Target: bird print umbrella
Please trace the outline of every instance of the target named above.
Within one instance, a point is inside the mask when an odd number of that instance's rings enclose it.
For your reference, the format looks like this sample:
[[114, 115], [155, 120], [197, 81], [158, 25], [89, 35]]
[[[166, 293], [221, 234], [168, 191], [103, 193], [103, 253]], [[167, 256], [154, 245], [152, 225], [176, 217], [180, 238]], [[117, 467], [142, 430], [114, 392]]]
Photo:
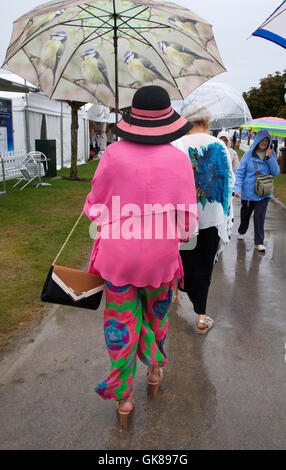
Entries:
[[49, 98], [98, 103], [119, 109], [130, 105], [134, 90], [149, 84], [160, 85], [168, 91], [171, 99], [183, 99], [193, 90], [212, 77], [225, 71], [214, 37], [211, 25], [191, 11], [173, 3], [150, 0], [63, 0], [50, 2], [39, 6], [15, 21], [12, 36], [3, 67], [21, 76], [42, 90]]

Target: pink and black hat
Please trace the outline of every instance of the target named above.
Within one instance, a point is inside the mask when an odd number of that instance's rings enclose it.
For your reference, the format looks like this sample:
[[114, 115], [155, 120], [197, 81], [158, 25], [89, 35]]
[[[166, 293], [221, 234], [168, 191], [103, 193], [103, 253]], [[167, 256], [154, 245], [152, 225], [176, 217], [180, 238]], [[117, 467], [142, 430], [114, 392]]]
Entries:
[[124, 139], [141, 143], [154, 144], [162, 144], [171, 142], [185, 135], [193, 126], [188, 121], [173, 110], [168, 93], [165, 89], [159, 86], [145, 86], [136, 91], [133, 98], [131, 111], [129, 114], [125, 114], [118, 124], [112, 128], [112, 132], [116, 135]]

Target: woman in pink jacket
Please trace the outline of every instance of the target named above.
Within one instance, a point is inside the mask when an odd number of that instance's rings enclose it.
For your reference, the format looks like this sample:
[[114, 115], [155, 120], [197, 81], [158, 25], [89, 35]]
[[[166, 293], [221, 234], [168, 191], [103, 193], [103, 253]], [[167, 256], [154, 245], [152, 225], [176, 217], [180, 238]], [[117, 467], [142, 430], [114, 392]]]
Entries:
[[179, 253], [180, 240], [188, 238], [194, 231], [197, 220], [196, 194], [192, 166], [185, 154], [169, 143], [187, 133], [192, 126], [172, 109], [168, 93], [159, 86], [147, 86], [138, 90], [133, 97], [131, 113], [124, 116], [112, 132], [123, 139], [108, 146], [101, 159], [92, 182], [92, 189], [86, 200], [85, 208], [86, 215], [100, 227], [90, 261], [89, 271], [100, 273], [105, 282], [106, 306], [104, 313], [104, 330], [106, 343], [111, 361], [111, 369], [107, 378], [96, 386], [95, 391], [105, 399], [114, 398], [117, 402], [121, 425], [125, 427], [129, 415], [134, 408], [133, 386], [137, 356], [148, 368], [147, 376], [149, 389], [152, 396], [156, 395], [163, 376], [162, 368], [167, 362], [164, 346], [168, 326], [167, 313], [172, 297], [173, 278], [182, 278], [183, 274]]

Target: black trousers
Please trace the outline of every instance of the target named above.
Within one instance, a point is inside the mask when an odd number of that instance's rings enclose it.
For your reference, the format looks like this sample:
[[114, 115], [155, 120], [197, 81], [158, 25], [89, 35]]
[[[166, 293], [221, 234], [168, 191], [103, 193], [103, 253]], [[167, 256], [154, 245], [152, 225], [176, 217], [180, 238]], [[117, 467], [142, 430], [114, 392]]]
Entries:
[[180, 253], [184, 270], [184, 288], [179, 289], [187, 293], [189, 298], [193, 304], [194, 310], [197, 314], [204, 315], [206, 314], [206, 308], [208, 293], [212, 275], [215, 256], [218, 248], [219, 240], [218, 231], [216, 227], [212, 227], [202, 230], [200, 230], [197, 239], [197, 246], [192, 250], [182, 250]]
[[269, 201], [269, 197], [259, 201], [251, 201], [241, 200], [241, 222], [238, 231], [241, 234], [245, 234], [248, 229], [251, 215], [254, 211], [254, 241], [255, 245], [260, 245], [264, 243], [264, 227], [265, 219], [267, 208]]

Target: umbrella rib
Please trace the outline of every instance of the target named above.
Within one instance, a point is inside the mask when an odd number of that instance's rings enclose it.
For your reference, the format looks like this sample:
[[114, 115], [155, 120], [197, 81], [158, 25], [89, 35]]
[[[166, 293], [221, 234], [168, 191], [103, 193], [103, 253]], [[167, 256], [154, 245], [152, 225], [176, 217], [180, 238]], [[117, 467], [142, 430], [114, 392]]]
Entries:
[[[89, 10], [82, 7], [83, 6], [78, 5], [78, 8], [83, 11], [87, 12], [88, 14], [92, 15], [93, 18], [99, 19], [102, 17], [99, 17], [94, 14]], [[105, 16], [109, 16], [109, 19], [111, 15], [110, 14], [108, 15], [103, 15]], [[106, 13], [108, 13], [107, 10]], [[81, 20], [81, 18], [78, 19]], [[102, 11], [104, 11], [103, 9]]]
[[[176, 29], [177, 31], [182, 32], [179, 29], [173, 28], [172, 27], [171, 25], [167, 25], [163, 23], [157, 21], [149, 20], [141, 18], [140, 17], [140, 21], [154, 24], [154, 25], [158, 25], [165, 26], [171, 29]], [[136, 17], [131, 17], [123, 15], [121, 15], [121, 18], [128, 18], [127, 22], [128, 21], [132, 20]], [[152, 25], [150, 29], [154, 27]]]
[[99, 10], [103, 12], [108, 13], [112, 16], [112, 12], [101, 8], [93, 5], [90, 5], [90, 4], [86, 2], [87, 3], [85, 3], [88, 7], [93, 8], [97, 10]]
[[[103, 105], [104, 105], [104, 102], [98, 97], [94, 94], [86, 87], [80, 84], [77, 84], [78, 87], [81, 88], [87, 92], [94, 98]], [[66, 75], [61, 77], [63, 79], [73, 84], [74, 84], [73, 80], [71, 78]]]
[[10, 44], [9, 45], [8, 50], [7, 48], [7, 53], [11, 47], [17, 42], [26, 31], [26, 29], [29, 23], [29, 19], [23, 30], [22, 31], [14, 41]]
[[[32, 35], [26, 39], [26, 41], [19, 46], [15, 52], [10, 56], [8, 60], [6, 60], [6, 57], [3, 65], [7, 63], [12, 58], [23, 48], [40, 35], [45, 32], [48, 31], [56, 26], [65, 25], [66, 22], [60, 22], [56, 25], [54, 24], [45, 28], [40, 31], [36, 32], [36, 33], [33, 37]], [[16, 40], [8, 47], [11, 48], [14, 43], [15, 45]], [[19, 38], [21, 36], [20, 34]], [[67, 20], [70, 21], [72, 20]]]
[[[90, 42], [86, 40], [89, 39], [94, 33], [95, 32], [91, 32], [83, 41], [81, 41], [71, 54], [66, 62], [65, 66], [64, 66], [60, 75], [53, 89], [51, 96], [53, 95], [63, 74], [67, 67], [70, 62], [71, 59], [82, 45], [88, 42]], [[108, 31], [107, 31], [100, 35], [99, 34], [96, 38], [90, 39], [92, 40], [97, 39], [97, 38], [105, 35]], [[112, 31], [112, 29], [109, 30]]]
[[[176, 80], [173, 76], [168, 66], [160, 55], [152, 44], [147, 40], [143, 37], [144, 41], [139, 41], [149, 45], [155, 52], [157, 55], [161, 60], [165, 66], [169, 73], [172, 79], [175, 83], [183, 101], [184, 98], [177, 84]], [[138, 32], [135, 31], [136, 34], [140, 35], [141, 38], [143, 36]], [[126, 35], [132, 37], [126, 33], [123, 33]], [[139, 40], [135, 38], [134, 38], [132, 39]], [[129, 28], [133, 29], [132, 27]]]
[[[140, 21], [143, 21], [149, 23], [154, 23], [152, 24], [163, 26], [172, 30], [174, 30], [185, 36], [189, 39], [190, 39], [203, 49], [205, 49], [204, 48], [201, 43], [197, 41], [192, 37], [183, 31], [177, 28], [175, 28], [171, 25], [167, 25], [163, 23], [157, 21], [141, 19], [140, 17]], [[208, 50], [207, 52], [221, 65], [222, 65]], [[129, 21], [135, 18], [131, 17], [125, 17], [130, 19], [127, 21]], [[155, 28], [152, 25], [150, 29]], [[126, 16], [122, 15], [123, 18]]]
[[[27, 45], [41, 34], [54, 28], [54, 27], [62, 25], [67, 26], [74, 26], [67, 24], [73, 21], [81, 20], [81, 18], [76, 18], [72, 19], [71, 19], [57, 23], [56, 25], [54, 24], [47, 27], [46, 28], [35, 32], [37, 33], [32, 36], [27, 38], [25, 42], [21, 44], [21, 46], [17, 48], [17, 50], [10, 56], [8, 60], [7, 61], [5, 57], [5, 60], [3, 64], [4, 65], [16, 55], [21, 49]], [[96, 18], [101, 19], [101, 17], [97, 17], [94, 15], [88, 10], [87, 10], [80, 6], [77, 7], [81, 9], [81, 10], [91, 14], [93, 16], [92, 17]], [[8, 51], [10, 49], [21, 36], [25, 31], [25, 28], [23, 31], [13, 43], [9, 45]], [[110, 12], [103, 9], [98, 8], [88, 4], [86, 4], [90, 7], [96, 8], [108, 14], [110, 14]], [[103, 24], [109, 24], [106, 20]], [[28, 22], [27, 23], [25, 27], [26, 28], [27, 28]], [[109, 26], [113, 28], [113, 25], [109, 25]]]
[[[134, 19], [139, 15], [148, 9], [150, 7], [146, 8], [145, 8], [132, 17], [126, 17], [123, 15], [120, 16], [121, 24], [121, 25], [118, 26], [118, 30], [124, 29], [123, 28], [123, 24], [128, 25], [128, 28], [130, 28], [129, 21]], [[163, 28], [169, 28], [169, 26], [168, 25], [164, 25], [160, 23], [157, 24], [161, 24], [160, 29]], [[148, 27], [138, 27], [140, 29], [144, 28], [145, 29], [151, 29]], [[137, 27], [132, 27], [132, 29], [136, 31], [136, 29]], [[123, 18], [130, 18], [127, 20], [123, 20]], [[140, 20], [142, 21], [141, 17]], [[158, 27], [155, 28], [159, 29]], [[144, 19], [143, 21], [145, 21]]]
[[[87, 13], [91, 14], [93, 18], [99, 19], [103, 18], [103, 17], [103, 16], [99, 17], [93, 14], [91, 11], [84, 8], [80, 6], [79, 7], [82, 11], [86, 11]], [[109, 24], [109, 22], [107, 21], [105, 21], [105, 24], [107, 24], [111, 27], [113, 28], [113, 24]], [[108, 16], [110, 21], [112, 18], [111, 14], [107, 15], [104, 15], [105, 18], [105, 16]], [[100, 10], [103, 11], [105, 10]], [[108, 13], [110, 12], [105, 12]], [[89, 4], [88, 6], [90, 6]]]
[[23, 51], [25, 55], [26, 55], [28, 59], [35, 71], [38, 81], [38, 88], [40, 88], [40, 77], [38, 73], [37, 69], [33, 63], [30, 59], [27, 53], [23, 47]]
[[[125, 13], [134, 9], [138, 8], [142, 8], [143, 5], [136, 5], [136, 6], [129, 8], [125, 10], [123, 10], [117, 13], [120, 15], [123, 13]], [[148, 6], [147, 9], [149, 8]]]
[[[146, 29], [150, 30], [150, 28], [146, 26], [147, 27], [139, 26], [137, 27], [133, 27], [134, 32], [135, 31], [139, 30]], [[155, 30], [160, 29], [164, 29], [168, 28], [169, 30], [169, 27], [167, 26], [160, 26], [155, 28], [157, 29]], [[130, 29], [130, 26], [128, 26], [124, 27], [120, 26], [120, 30], [126, 29]]]
[[[121, 22], [122, 21], [121, 25], [118, 26], [118, 30], [120, 28], [122, 24], [128, 24], [129, 20], [126, 21], [122, 19], [126, 17], [123, 15], [121, 15], [120, 18]], [[144, 10], [142, 10], [135, 15], [136, 16], [131, 17], [127, 17], [127, 18], [134, 19], [139, 15], [148, 9], [149, 8], [144, 8]]]
[[106, 22], [102, 24], [108, 24], [108, 26], [98, 25], [97, 26], [93, 25], [87, 25], [71, 24], [65, 23], [64, 26], [71, 27], [89, 28], [93, 28], [93, 30], [96, 26], [96, 28], [109, 29], [114, 27], [107, 22]]
[[[143, 5], [136, 5], [136, 6], [129, 8], [126, 10], [122, 10], [122, 11], [117, 13], [119, 16], [120, 14], [125, 12], [130, 11], [137, 8], [142, 8]], [[87, 5], [91, 8], [97, 9], [111, 14], [112, 16], [112, 12], [107, 11], [96, 6], [92, 5], [91, 5], [88, 3], [85, 4]], [[150, 8], [148, 7], [146, 8], [144, 9], [146, 9]]]
[[93, 35], [91, 34], [88, 36], [87, 36], [86, 40], [83, 41], [81, 45], [90, 43], [91, 42], [97, 39], [102, 37], [108, 33], [112, 31], [112, 29], [110, 29], [106, 31], [101, 34], [96, 35], [98, 36], [92, 37], [91, 38], [89, 37]]
[[[210, 52], [202, 46], [202, 44], [197, 41], [186, 33], [177, 28], [175, 28], [171, 25], [164, 25], [164, 23], [146, 20], [140, 18], [140, 21], [148, 22], [148, 23], [152, 22], [153, 24], [157, 24], [163, 26], [164, 26], [172, 30], [174, 30], [185, 36], [189, 39], [190, 39], [199, 46], [211, 56], [225, 71], [225, 68], [223, 64]], [[132, 20], [134, 18], [132, 17], [126, 17], [130, 20]], [[123, 19], [125, 16], [122, 15]], [[153, 27], [149, 28], [152, 29]], [[126, 24], [128, 23], [129, 24], [127, 21]], [[133, 26], [132, 29], [134, 29]]]

